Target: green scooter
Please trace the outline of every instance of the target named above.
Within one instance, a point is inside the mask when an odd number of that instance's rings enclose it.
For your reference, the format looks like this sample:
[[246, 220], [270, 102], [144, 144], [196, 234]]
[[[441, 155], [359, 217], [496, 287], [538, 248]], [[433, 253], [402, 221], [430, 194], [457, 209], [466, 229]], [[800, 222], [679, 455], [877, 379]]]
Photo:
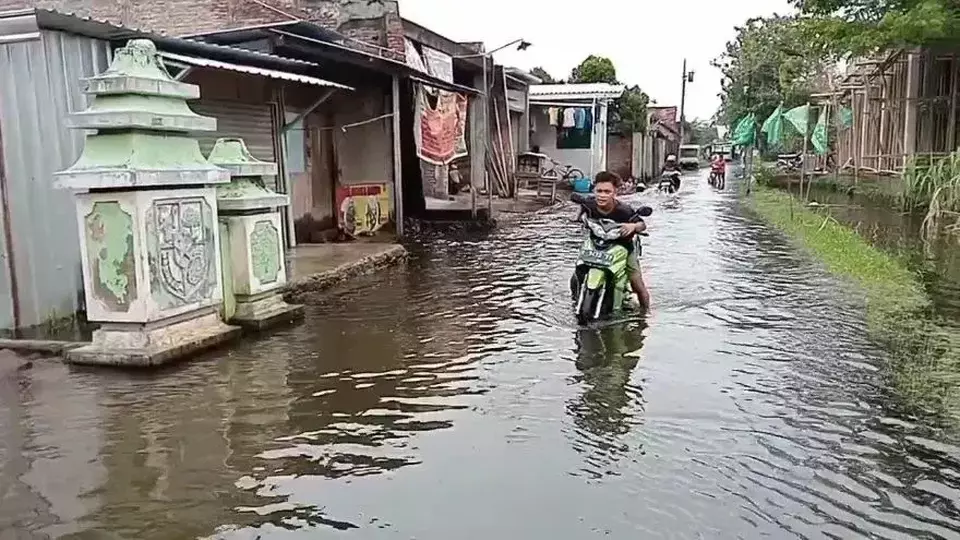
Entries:
[[[630, 288], [627, 270], [628, 250], [619, 242], [622, 238], [619, 224], [611, 220], [601, 219], [592, 219], [584, 212], [581, 217], [585, 232], [585, 236], [570, 284], [572, 297], [575, 302], [575, 312], [579, 323], [584, 324], [610, 318], [613, 314], [622, 310], [625, 298]], [[648, 206], [643, 206], [635, 212], [631, 221], [635, 223], [652, 214], [653, 210]], [[633, 239], [639, 257], [642, 248], [639, 239], [635, 234]], [[588, 197], [574, 196], [573, 201], [582, 205]], [[646, 233], [639, 234], [646, 237]]]

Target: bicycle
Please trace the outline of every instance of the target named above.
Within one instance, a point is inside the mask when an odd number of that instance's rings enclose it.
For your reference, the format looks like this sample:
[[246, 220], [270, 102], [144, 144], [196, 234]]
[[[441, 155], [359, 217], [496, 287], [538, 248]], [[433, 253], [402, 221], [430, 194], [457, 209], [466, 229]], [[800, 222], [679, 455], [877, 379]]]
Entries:
[[584, 173], [579, 169], [570, 164], [562, 165], [557, 161], [551, 158], [548, 158], [553, 165], [543, 173], [543, 177], [553, 177], [560, 181], [565, 181], [572, 185], [573, 182], [578, 179], [584, 177]]
[[557, 201], [556, 194], [557, 186], [562, 183], [569, 188], [573, 188], [575, 182], [580, 179], [585, 178], [583, 172], [571, 165], [566, 165], [562, 166], [559, 162], [551, 158], [548, 158], [552, 166], [541, 174], [536, 181], [537, 197], [541, 197], [542, 188], [549, 189], [551, 202]]

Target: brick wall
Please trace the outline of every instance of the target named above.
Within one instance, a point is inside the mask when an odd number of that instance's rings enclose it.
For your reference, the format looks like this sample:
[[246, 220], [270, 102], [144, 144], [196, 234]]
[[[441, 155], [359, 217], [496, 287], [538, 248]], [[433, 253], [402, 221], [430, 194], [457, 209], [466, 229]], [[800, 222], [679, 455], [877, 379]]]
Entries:
[[[31, 7], [51, 9], [106, 21], [134, 28], [174, 35], [189, 35], [291, 20], [278, 10], [296, 17], [313, 21], [324, 27], [339, 31], [352, 38], [386, 49], [401, 57], [404, 51], [402, 26], [397, 0], [261, 0], [277, 9], [269, 9], [252, 0], [112, 0], [0, 0], [0, 12]], [[380, 53], [390, 54], [382, 49], [374, 49]]]
[[607, 140], [607, 158], [606, 169], [615, 173], [624, 178], [630, 177], [632, 173], [632, 158], [633, 146], [631, 137], [625, 137], [619, 134], [609, 134]]

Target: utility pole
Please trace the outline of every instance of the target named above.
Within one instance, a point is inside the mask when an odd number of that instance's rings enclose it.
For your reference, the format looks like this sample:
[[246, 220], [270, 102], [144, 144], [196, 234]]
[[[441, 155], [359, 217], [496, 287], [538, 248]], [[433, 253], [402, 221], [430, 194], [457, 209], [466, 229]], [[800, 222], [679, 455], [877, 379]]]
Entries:
[[680, 115], [680, 144], [685, 144], [685, 103], [687, 83], [694, 83], [694, 71], [687, 71], [687, 60], [684, 58], [683, 63], [682, 90], [681, 94]]
[[685, 98], [687, 81], [688, 77], [687, 70], [687, 61], [684, 57], [683, 64], [682, 87], [680, 109], [680, 125], [679, 129], [680, 133], [680, 145], [684, 144], [685, 130]]

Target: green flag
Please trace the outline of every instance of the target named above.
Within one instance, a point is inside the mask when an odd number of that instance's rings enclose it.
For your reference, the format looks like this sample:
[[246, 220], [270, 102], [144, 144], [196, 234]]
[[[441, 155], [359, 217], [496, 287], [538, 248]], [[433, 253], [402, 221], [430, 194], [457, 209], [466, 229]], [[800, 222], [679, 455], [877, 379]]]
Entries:
[[828, 108], [824, 106], [820, 110], [819, 118], [813, 129], [811, 137], [811, 142], [816, 154], [821, 155], [826, 155], [828, 148]]
[[846, 128], [852, 127], [853, 121], [853, 110], [849, 107], [844, 107], [839, 110], [839, 118], [841, 127]]
[[783, 112], [782, 105], [777, 107], [773, 113], [764, 121], [761, 130], [766, 136], [767, 143], [772, 147], [777, 147], [782, 143], [783, 127]]
[[810, 112], [808, 104], [802, 106], [796, 107], [784, 113], [784, 116], [791, 126], [804, 137], [807, 135], [809, 116]]
[[735, 145], [740, 146], [749, 146], [754, 143], [755, 135], [756, 116], [754, 113], [750, 113], [739, 121], [735, 127], [731, 143]]

